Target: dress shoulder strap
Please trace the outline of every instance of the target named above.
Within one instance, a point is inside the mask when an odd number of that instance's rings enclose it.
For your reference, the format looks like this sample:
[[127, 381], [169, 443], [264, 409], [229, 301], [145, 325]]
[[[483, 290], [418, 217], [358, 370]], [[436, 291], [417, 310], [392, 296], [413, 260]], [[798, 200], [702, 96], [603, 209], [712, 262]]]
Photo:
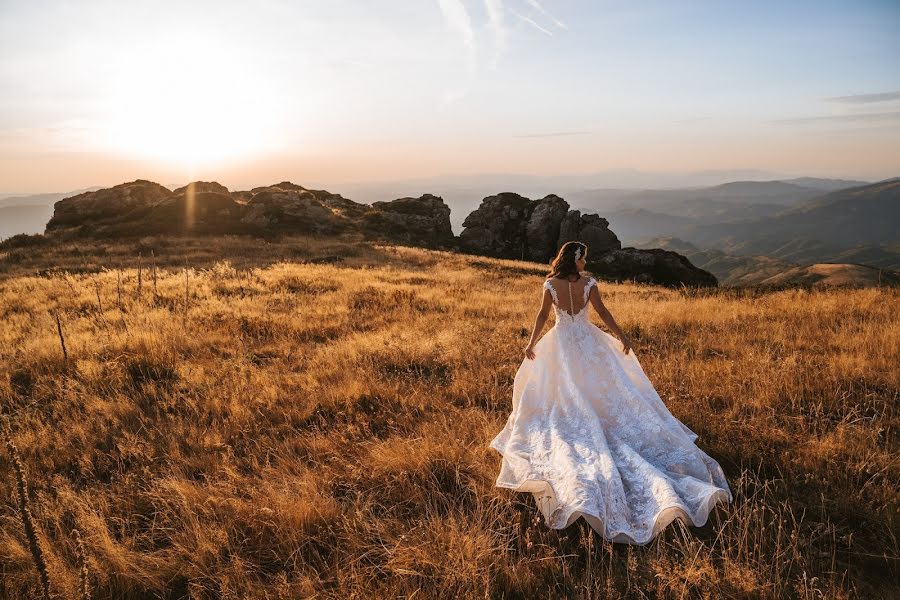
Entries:
[[554, 303], [558, 305], [559, 304], [556, 290], [549, 279], [546, 279], [543, 285], [544, 289], [549, 290], [553, 299]]
[[583, 300], [585, 304], [587, 304], [591, 286], [597, 285], [597, 280], [593, 276], [589, 276], [587, 281], [585, 285], [583, 294], [584, 296]]

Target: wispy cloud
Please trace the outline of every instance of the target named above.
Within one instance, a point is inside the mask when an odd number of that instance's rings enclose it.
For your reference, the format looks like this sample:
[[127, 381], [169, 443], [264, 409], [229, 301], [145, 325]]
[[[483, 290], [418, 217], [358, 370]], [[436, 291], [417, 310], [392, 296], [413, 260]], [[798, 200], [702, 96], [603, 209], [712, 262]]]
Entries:
[[485, 0], [485, 8], [488, 18], [488, 24], [493, 33], [495, 52], [491, 64], [492, 68], [496, 67], [497, 61], [506, 48], [508, 34], [505, 23], [504, 14], [503, 0]]
[[690, 123], [709, 120], [712, 118], [708, 116], [699, 116], [695, 117], [677, 120], [671, 121], [674, 123], [681, 124], [686, 123]]
[[441, 102], [442, 106], [446, 107], [460, 100], [465, 96], [473, 78], [477, 64], [477, 46], [474, 27], [468, 11], [461, 0], [437, 0], [445, 22], [449, 29], [460, 37], [467, 51], [467, 74], [465, 82], [445, 92]]
[[541, 32], [549, 36], [554, 35], [551, 31], [541, 26], [537, 22], [530, 18], [517, 12], [517, 11], [510, 9], [511, 12], [517, 17], [523, 21], [529, 24]]
[[567, 26], [561, 22], [548, 12], [538, 0], [526, 0], [528, 4], [538, 11], [546, 17], [553, 21], [556, 26], [562, 29], [567, 29]]
[[476, 54], [477, 48], [475, 33], [470, 15], [461, 0], [438, 0], [439, 5], [446, 23], [449, 28], [461, 37], [463, 43], [473, 58]]
[[564, 131], [560, 132], [537, 133], [514, 135], [513, 138], [539, 138], [562, 137], [584, 135], [589, 135], [593, 133], [592, 131]]
[[834, 102], [852, 104], [862, 104], [900, 100], [900, 91], [852, 95], [826, 98], [827, 101]]
[[[479, 45], [482, 23], [477, 28], [464, 0], [437, 0], [444, 21], [448, 29], [461, 40], [467, 51], [468, 69], [468, 82], [460, 89], [453, 90], [444, 95], [444, 105], [450, 104], [462, 98], [465, 94], [483, 60]], [[484, 14], [487, 20], [486, 28], [493, 41], [493, 50], [487, 62], [488, 68], [495, 69], [508, 44], [508, 39], [511, 32], [507, 20], [507, 12], [546, 35], [552, 36], [553, 32], [536, 20], [513, 9], [503, 0], [484, 0]], [[538, 13], [559, 28], [567, 29], [566, 25], [557, 19], [546, 10], [539, 0], [519, 0], [520, 6], [523, 2], [533, 13]]]
[[897, 121], [900, 122], [900, 111], [889, 111], [891, 112], [868, 113], [864, 113], [840, 115], [832, 115], [792, 118], [768, 121], [773, 124], [785, 124], [789, 125], [802, 124], [825, 123], [832, 122], [836, 123]]

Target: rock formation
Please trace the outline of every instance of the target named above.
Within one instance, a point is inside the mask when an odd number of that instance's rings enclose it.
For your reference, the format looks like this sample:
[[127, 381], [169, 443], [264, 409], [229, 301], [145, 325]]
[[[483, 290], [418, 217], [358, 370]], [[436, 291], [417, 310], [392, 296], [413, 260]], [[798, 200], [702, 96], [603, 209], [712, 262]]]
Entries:
[[644, 281], [664, 285], [716, 286], [715, 276], [693, 266], [686, 258], [672, 251], [624, 248], [601, 216], [572, 210], [564, 199], [552, 194], [536, 201], [510, 191], [487, 197], [463, 222], [464, 230], [457, 238], [450, 227], [450, 209], [440, 197], [429, 194], [364, 205], [323, 190], [312, 190], [288, 181], [233, 193], [217, 182], [194, 182], [173, 191], [150, 181], [138, 180], [109, 188], [80, 194], [57, 202], [46, 229], [48, 234], [117, 237], [152, 234], [217, 234], [294, 235], [354, 233], [371, 240], [445, 249], [456, 249], [480, 255], [548, 263], [566, 241], [579, 240], [589, 247], [587, 269], [606, 279]]
[[251, 199], [247, 202], [246, 211], [241, 220], [244, 224], [263, 230], [267, 229], [300, 233], [333, 233], [340, 229], [340, 217], [324, 204], [310, 191], [294, 186], [299, 189], [287, 189], [280, 187], [271, 187], [254, 190]]
[[76, 227], [89, 229], [105, 221], [116, 221], [132, 210], [148, 208], [172, 195], [171, 191], [156, 183], [144, 180], [138, 180], [121, 184], [113, 187], [80, 194], [58, 201], [54, 205], [54, 214], [47, 224], [46, 231], [50, 231]]
[[717, 280], [714, 275], [696, 267], [685, 257], [675, 252], [661, 249], [638, 249], [631, 247], [611, 251], [599, 256], [591, 254], [590, 245], [586, 269], [595, 275], [604, 279], [619, 281], [629, 280], [673, 287], [684, 285], [695, 287], [717, 287]]
[[[569, 211], [569, 203], [555, 195], [549, 195], [539, 200], [532, 200], [517, 194], [508, 192], [484, 198], [480, 206], [466, 217], [463, 223], [464, 229], [459, 237], [461, 248], [468, 252], [496, 257], [548, 262], [556, 253], [560, 245], [561, 227], [569, 212], [573, 212], [577, 215], [579, 211]], [[580, 223], [570, 227], [570, 231], [580, 231]], [[608, 233], [615, 240], [614, 233]]]
[[459, 237], [461, 247], [471, 253], [502, 258], [524, 259], [526, 255], [526, 236], [525, 227], [533, 207], [533, 201], [517, 194], [507, 192], [484, 198], [478, 208], [467, 216], [463, 222], [464, 229]]
[[197, 182], [192, 182], [180, 188], [175, 189], [172, 193], [176, 195], [184, 194], [189, 190], [194, 193], [207, 192], [213, 192], [221, 194], [230, 194], [229, 190], [224, 186], [216, 182], [211, 182], [195, 181]]
[[183, 193], [170, 196], [145, 211], [131, 213], [128, 219], [114, 227], [107, 228], [106, 233], [124, 235], [139, 233], [179, 233], [220, 234], [245, 232], [246, 228], [240, 227], [241, 219], [245, 211], [245, 206], [237, 202], [230, 194], [211, 191], [199, 191], [195, 193]]
[[366, 225], [371, 228], [384, 228], [392, 232], [391, 236], [406, 242], [429, 246], [450, 246], [456, 242], [450, 223], [451, 210], [440, 197], [429, 194], [417, 198], [402, 198], [387, 202], [377, 201], [372, 203], [374, 210], [365, 215]]
[[417, 198], [403, 198], [389, 202], [378, 202], [373, 205], [358, 203], [324, 190], [313, 190], [287, 181], [246, 191], [231, 192], [218, 182], [194, 182], [173, 191], [153, 182], [139, 180], [61, 200], [54, 206], [54, 214], [46, 228], [48, 233], [88, 236], [97, 235], [121, 237], [130, 235], [195, 233], [200, 234], [243, 234], [268, 235], [360, 233], [368, 239], [450, 249], [456, 242], [449, 220], [450, 210], [440, 197], [428, 195]]
[[718, 281], [711, 274], [695, 267], [684, 257], [674, 252], [655, 250], [622, 249], [620, 240], [609, 228], [608, 221], [596, 214], [582, 214], [577, 210], [569, 210], [568, 202], [552, 194], [540, 200], [531, 200], [514, 193], [504, 193], [485, 198], [477, 209], [468, 215], [463, 223], [464, 229], [459, 238], [461, 248], [467, 252], [501, 258], [521, 259], [549, 263], [564, 243], [570, 241], [580, 241], [588, 246], [587, 270], [606, 279], [638, 281], [666, 285], [716, 286]]
[[609, 223], [607, 219], [600, 217], [596, 214], [582, 214], [577, 210], [570, 210], [565, 216], [561, 224], [556, 248], [553, 255], [567, 241], [579, 241], [587, 245], [590, 254], [599, 255], [621, 248], [621, 243], [617, 237], [609, 228]]
[[569, 206], [566, 201], [555, 195], [549, 195], [536, 202], [525, 226], [525, 237], [527, 245], [527, 259], [537, 262], [547, 262], [555, 256], [559, 248], [559, 240], [561, 224], [567, 214]]

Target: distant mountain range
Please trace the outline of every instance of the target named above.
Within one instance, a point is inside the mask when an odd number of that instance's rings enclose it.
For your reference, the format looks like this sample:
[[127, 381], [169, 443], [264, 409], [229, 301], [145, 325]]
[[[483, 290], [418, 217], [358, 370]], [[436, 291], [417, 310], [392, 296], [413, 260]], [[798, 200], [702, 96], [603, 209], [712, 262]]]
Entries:
[[[625, 199], [619, 196], [616, 208], [604, 213], [610, 222], [610, 228], [626, 243], [637, 243], [654, 238], [678, 238], [701, 250], [718, 250], [728, 255], [764, 256], [798, 264], [829, 262], [856, 262], [876, 267], [894, 269], [900, 268], [900, 180], [893, 179], [825, 192], [791, 182], [741, 182], [697, 190], [674, 190], [634, 192]], [[826, 182], [811, 180], [821, 187], [834, 187], [852, 182]], [[603, 202], [610, 202], [608, 192]]]

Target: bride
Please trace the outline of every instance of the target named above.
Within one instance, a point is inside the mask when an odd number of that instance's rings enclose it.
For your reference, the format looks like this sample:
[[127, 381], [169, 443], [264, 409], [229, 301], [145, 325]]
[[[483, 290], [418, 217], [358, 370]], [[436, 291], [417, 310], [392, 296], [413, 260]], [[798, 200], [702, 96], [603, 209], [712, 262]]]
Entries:
[[[503, 456], [495, 486], [532, 493], [548, 527], [563, 530], [581, 516], [607, 540], [644, 545], [676, 518], [694, 526], [703, 526], [717, 501], [732, 502], [732, 495], [720, 465], [694, 444], [698, 436], [671, 414], [640, 367], [632, 345], [603, 304], [595, 278], [581, 276], [586, 264], [587, 246], [575, 240], [564, 244], [551, 264], [550, 274], [543, 284], [542, 303], [535, 320], [533, 332], [514, 381], [511, 412], [502, 431], [489, 444]], [[587, 304], [591, 304], [618, 340], [590, 323]], [[536, 344], [552, 306], [556, 323]]]

